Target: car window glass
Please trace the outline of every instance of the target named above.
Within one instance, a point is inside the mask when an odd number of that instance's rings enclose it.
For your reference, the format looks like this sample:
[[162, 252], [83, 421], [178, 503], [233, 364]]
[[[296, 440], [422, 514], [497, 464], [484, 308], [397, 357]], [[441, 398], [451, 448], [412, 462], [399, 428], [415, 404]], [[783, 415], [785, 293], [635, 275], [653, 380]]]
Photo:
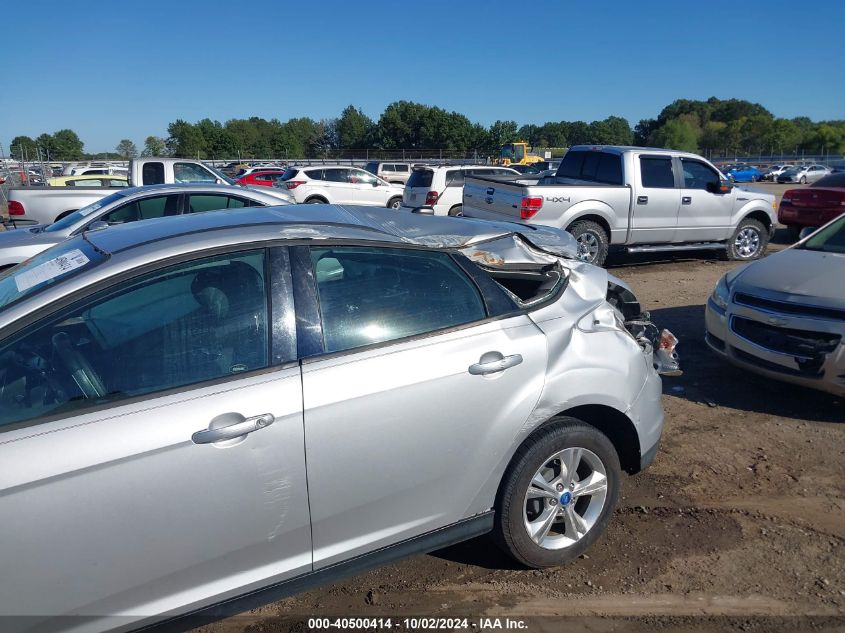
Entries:
[[266, 367], [268, 363], [267, 297], [264, 276], [264, 250], [183, 263], [133, 279], [56, 315], [27, 333], [0, 344], [0, 427], [54, 413], [71, 413], [94, 404], [147, 394]]
[[465, 175], [464, 170], [451, 170], [446, 173], [446, 186], [463, 186], [465, 183]]
[[[202, 194], [204, 195], [190, 194], [188, 213], [195, 213], [230, 208], [234, 206], [239, 208], [245, 206], [242, 201], [222, 194]], [[233, 206], [232, 202], [236, 202]]]
[[326, 351], [335, 352], [420, 334], [484, 319], [487, 315], [481, 296], [470, 280], [446, 253], [411, 250], [349, 247], [312, 249], [312, 259], [316, 273]]
[[682, 159], [683, 172], [684, 178], [684, 187], [688, 189], [707, 189], [708, 183], [718, 185], [721, 180], [719, 174], [704, 164], [690, 159]]
[[172, 194], [165, 196], [156, 196], [140, 200], [133, 201], [121, 206], [99, 218], [99, 220], [112, 224], [119, 224], [178, 214], [178, 195]]
[[107, 182], [109, 187], [124, 187], [128, 186], [128, 182], [124, 179], [111, 179]]
[[669, 157], [654, 157], [640, 156], [641, 183], [644, 188], [674, 188], [674, 177], [672, 169], [672, 159]]
[[149, 162], [143, 164], [142, 171], [142, 185], [163, 184], [165, 180], [163, 163], [159, 162]]
[[[314, 169], [310, 170], [307, 170], [303, 172], [308, 177], [313, 180], [323, 180], [324, 176], [323, 174], [324, 170], [320, 169]], [[286, 181], [289, 178], [285, 178]]]
[[215, 183], [217, 179], [214, 174], [200, 166], [192, 163], [175, 163], [173, 168], [174, 170], [174, 180], [178, 183], [195, 183], [200, 182], [211, 183]]
[[349, 170], [340, 168], [328, 168], [323, 170], [323, 180], [330, 182], [334, 182], [345, 183], [349, 182]]
[[[431, 186], [434, 174], [433, 170], [429, 169], [415, 169], [411, 174], [406, 186], [408, 188], [427, 188]], [[449, 184], [448, 179], [448, 174], [453, 172], [447, 172], [447, 184]]]
[[354, 169], [352, 170], [348, 170], [349, 174], [349, 182], [356, 184], [367, 184], [371, 185], [379, 181], [374, 175], [362, 170]]
[[69, 181], [67, 184], [70, 186], [81, 187], [97, 187], [102, 186], [102, 179], [92, 178], [90, 179], [85, 179], [73, 181]]

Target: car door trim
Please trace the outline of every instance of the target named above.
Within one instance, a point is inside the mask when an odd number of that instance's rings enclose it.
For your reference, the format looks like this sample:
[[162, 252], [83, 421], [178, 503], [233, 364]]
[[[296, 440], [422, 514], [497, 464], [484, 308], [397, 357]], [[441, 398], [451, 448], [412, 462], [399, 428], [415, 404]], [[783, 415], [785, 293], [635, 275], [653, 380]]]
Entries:
[[417, 554], [438, 550], [490, 532], [494, 526], [494, 510], [488, 511], [414, 537], [401, 541], [326, 567], [231, 598], [158, 622], [139, 623], [130, 629], [136, 631], [179, 632], [191, 630], [249, 610], [255, 609], [274, 601], [378, 567]]

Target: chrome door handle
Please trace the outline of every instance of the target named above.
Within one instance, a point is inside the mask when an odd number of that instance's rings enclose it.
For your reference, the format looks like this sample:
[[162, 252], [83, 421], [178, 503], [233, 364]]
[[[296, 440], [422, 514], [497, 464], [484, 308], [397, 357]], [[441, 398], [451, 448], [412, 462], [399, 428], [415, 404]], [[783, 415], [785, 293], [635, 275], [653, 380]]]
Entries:
[[269, 413], [245, 419], [242, 415], [235, 413], [230, 413], [215, 417], [211, 422], [208, 429], [195, 432], [191, 439], [196, 444], [208, 444], [230, 439], [234, 439], [269, 426], [275, 421], [275, 417]]
[[489, 352], [482, 355], [479, 362], [469, 366], [468, 370], [471, 375], [484, 375], [501, 371], [517, 365], [523, 362], [523, 357], [517, 354], [506, 357], [497, 352]]
[[642, 195], [637, 197], [637, 204], [642, 205], [648, 204], [648, 196], [642, 196]]
[[690, 205], [692, 201], [692, 198], [689, 196], [684, 196], [681, 201], [683, 205]]

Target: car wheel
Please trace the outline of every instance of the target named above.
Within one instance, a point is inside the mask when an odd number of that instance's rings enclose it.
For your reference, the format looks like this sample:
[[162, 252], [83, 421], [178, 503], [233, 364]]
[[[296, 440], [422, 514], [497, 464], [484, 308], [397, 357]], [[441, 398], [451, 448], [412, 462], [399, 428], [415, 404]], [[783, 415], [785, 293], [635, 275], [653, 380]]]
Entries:
[[389, 200], [387, 204], [387, 207], [393, 209], [398, 209], [401, 207], [402, 199], [401, 197], [394, 197]]
[[306, 204], [326, 204], [327, 202], [326, 200], [318, 197], [312, 197], [305, 201]]
[[802, 176], [799, 181], [800, 184], [805, 184], [807, 183], [807, 179], [806, 176]]
[[726, 251], [728, 258], [734, 260], [751, 260], [758, 259], [766, 250], [769, 235], [763, 224], [757, 220], [747, 218], [739, 223], [733, 235], [727, 242]]
[[586, 220], [576, 222], [569, 227], [568, 231], [575, 237], [578, 247], [578, 258], [582, 260], [599, 266], [603, 265], [608, 252], [609, 240], [608, 236], [604, 229], [600, 225], [595, 222]]
[[562, 417], [536, 432], [519, 448], [504, 478], [497, 501], [494, 534], [501, 547], [516, 560], [529, 567], [546, 567], [564, 564], [577, 558], [599, 537], [606, 527], [617, 502], [621, 473], [618, 455], [608, 438], [596, 429], [574, 418]]
[[462, 205], [455, 205], [448, 211], [448, 215], [454, 217], [462, 217], [463, 215], [462, 209]]

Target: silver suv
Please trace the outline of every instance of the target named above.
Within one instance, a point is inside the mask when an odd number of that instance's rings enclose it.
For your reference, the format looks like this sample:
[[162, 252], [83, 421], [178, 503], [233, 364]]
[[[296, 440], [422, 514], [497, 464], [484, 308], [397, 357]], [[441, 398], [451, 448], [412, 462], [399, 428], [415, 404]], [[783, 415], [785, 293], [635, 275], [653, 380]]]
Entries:
[[0, 511], [4, 526], [0, 614], [5, 632], [67, 626], [71, 614], [89, 630], [141, 627], [163, 619], [191, 616], [220, 617], [356, 570], [493, 531], [506, 551], [526, 566], [543, 567], [572, 561], [597, 540], [613, 515], [623, 471], [635, 474], [654, 459], [663, 426], [659, 366], [671, 347], [664, 345], [632, 294], [604, 270], [574, 259], [574, 239], [557, 229], [399, 213], [383, 207], [295, 206], [231, 210], [125, 224], [73, 237], [0, 276]]

